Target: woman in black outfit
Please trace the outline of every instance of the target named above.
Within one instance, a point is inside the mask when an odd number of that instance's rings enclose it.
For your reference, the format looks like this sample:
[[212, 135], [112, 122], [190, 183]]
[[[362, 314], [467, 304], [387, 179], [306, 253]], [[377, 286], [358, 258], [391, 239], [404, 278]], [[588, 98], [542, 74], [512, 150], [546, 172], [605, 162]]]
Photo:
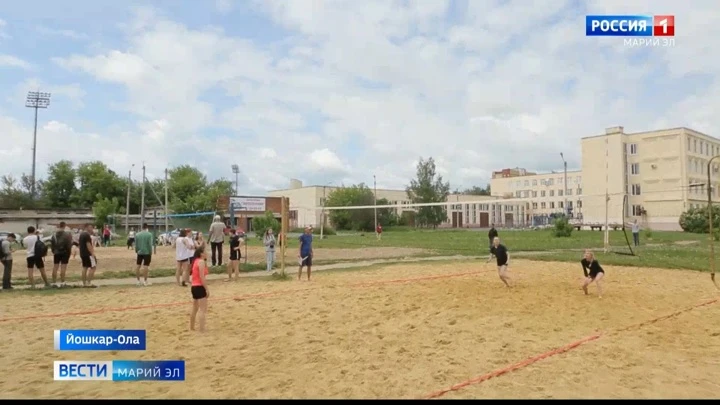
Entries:
[[586, 295], [588, 295], [588, 286], [594, 281], [598, 288], [598, 298], [602, 298], [602, 286], [601, 281], [605, 274], [603, 269], [595, 258], [593, 252], [589, 250], [585, 250], [584, 257], [581, 261], [585, 278], [582, 288]]

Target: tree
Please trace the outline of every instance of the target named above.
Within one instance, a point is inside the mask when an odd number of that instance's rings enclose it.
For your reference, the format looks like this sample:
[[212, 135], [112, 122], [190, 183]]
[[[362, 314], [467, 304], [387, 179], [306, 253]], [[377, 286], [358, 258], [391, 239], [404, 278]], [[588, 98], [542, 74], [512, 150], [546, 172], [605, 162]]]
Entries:
[[183, 213], [203, 211], [203, 202], [204, 196], [202, 195], [206, 188], [207, 184], [207, 179], [199, 170], [188, 165], [183, 165], [168, 171], [168, 186], [170, 197], [170, 208], [177, 213]]
[[113, 199], [106, 198], [96, 201], [93, 205], [93, 214], [95, 217], [95, 225], [100, 229], [104, 224], [108, 223], [108, 217], [115, 215], [119, 213], [119, 209], [120, 203], [118, 197], [111, 198]]
[[253, 218], [252, 222], [253, 228], [259, 238], [263, 237], [264, 233], [268, 228], [272, 228], [276, 235], [280, 233], [280, 223], [275, 217], [272, 211], [266, 211], [264, 215], [265, 216]]
[[[377, 208], [378, 223], [385, 228], [398, 225], [399, 223], [399, 216], [394, 212], [392, 208]], [[377, 206], [390, 205], [390, 201], [384, 198], [382, 198], [377, 200]]]
[[98, 160], [93, 162], [84, 162], [79, 165], [76, 171], [79, 185], [78, 189], [73, 198], [73, 204], [78, 207], [93, 207], [96, 202], [106, 198], [110, 199], [115, 198], [119, 199], [124, 197], [126, 189], [125, 181], [120, 178], [115, 172], [111, 170], [103, 163]]
[[68, 208], [72, 207], [72, 201], [73, 197], [78, 191], [75, 181], [76, 179], [76, 172], [72, 162], [65, 160], [61, 160], [49, 166], [48, 173], [48, 178], [44, 181], [43, 190], [44, 199], [49, 207], [58, 208]]
[[[371, 207], [367, 209], [337, 210], [331, 210], [327, 213], [331, 223], [335, 229], [363, 231], [372, 231], [374, 228], [374, 211]], [[374, 203], [374, 193], [365, 184], [361, 184], [348, 187], [339, 188], [331, 192], [327, 198], [326, 205], [332, 207], [357, 206], [372, 206]], [[379, 211], [377, 216], [380, 217]]]
[[[410, 185], [406, 189], [408, 196], [413, 203], [439, 203], [446, 202], [450, 187], [449, 183], [444, 183], [442, 177], [436, 173], [436, 166], [433, 158], [431, 156], [428, 160], [420, 159], [417, 165], [417, 178], [411, 181]], [[435, 228], [445, 220], [447, 216], [444, 207], [440, 206], [431, 206], [429, 207], [419, 207], [415, 219], [416, 226], [423, 227], [430, 227]]]
[[490, 184], [488, 184], [485, 188], [478, 186], [474, 186], [463, 191], [462, 194], [468, 195], [485, 196], [490, 196], [491, 194]]
[[0, 179], [0, 207], [10, 209], [30, 209], [34, 208], [38, 205], [37, 202], [32, 199], [30, 186], [32, 183], [30, 176], [23, 174], [20, 180], [17, 179], [11, 175], [3, 175]]

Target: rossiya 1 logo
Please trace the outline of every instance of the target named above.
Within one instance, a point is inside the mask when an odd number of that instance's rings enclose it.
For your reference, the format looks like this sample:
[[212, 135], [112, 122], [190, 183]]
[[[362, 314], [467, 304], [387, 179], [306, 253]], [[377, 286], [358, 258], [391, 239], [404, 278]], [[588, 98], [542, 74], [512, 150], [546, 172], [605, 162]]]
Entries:
[[629, 47], [675, 47], [675, 15], [670, 15], [586, 15], [586, 37], [623, 37], [623, 45]]

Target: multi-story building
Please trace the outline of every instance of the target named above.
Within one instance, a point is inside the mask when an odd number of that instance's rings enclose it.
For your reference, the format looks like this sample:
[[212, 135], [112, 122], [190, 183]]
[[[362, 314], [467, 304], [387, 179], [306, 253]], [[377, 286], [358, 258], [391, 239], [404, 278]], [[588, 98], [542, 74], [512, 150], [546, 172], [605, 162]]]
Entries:
[[525, 202], [526, 221], [534, 225], [547, 224], [552, 214], [558, 214], [567, 213], [573, 217], [582, 218], [582, 172], [578, 170], [567, 170], [567, 185], [565, 181], [565, 171], [540, 174], [528, 171], [524, 169], [516, 168], [494, 172], [491, 181], [491, 192], [494, 197], [520, 199]]
[[[523, 226], [527, 224], [525, 205], [522, 201], [500, 199], [496, 197], [452, 194], [447, 197], [448, 206], [446, 207], [447, 217], [441, 227], [468, 228], [487, 227], [493, 223], [499, 226]], [[290, 189], [272, 191], [268, 194], [274, 197], [287, 196], [290, 201], [289, 214], [291, 227], [299, 227], [309, 225], [319, 227], [323, 219], [322, 208], [330, 194], [340, 187], [334, 186], [305, 186], [298, 180], [292, 179]], [[411, 202], [405, 190], [377, 189], [377, 199], [386, 199], [392, 205], [398, 205], [394, 212], [399, 216], [408, 211], [416, 211], [411, 207], [407, 207]]]
[[707, 204], [709, 186], [713, 202], [720, 197], [718, 189], [720, 158], [710, 167], [711, 179], [708, 185], [708, 163], [711, 158], [720, 154], [720, 140], [687, 128], [677, 128], [635, 133], [625, 133], [623, 127], [607, 128], [604, 135], [586, 137], [581, 140], [582, 165], [581, 170], [567, 171], [568, 185], [562, 186], [564, 173], [559, 171], [548, 174], [536, 174], [516, 169], [508, 169], [495, 173], [490, 183], [493, 196], [508, 198], [520, 198], [526, 201], [530, 216], [544, 216], [554, 212], [562, 213], [565, 206], [574, 217], [586, 224], [600, 224], [607, 223], [616, 224], [636, 220], [644, 227], [659, 230], [680, 230], [678, 220], [683, 211], [691, 207], [698, 207]]

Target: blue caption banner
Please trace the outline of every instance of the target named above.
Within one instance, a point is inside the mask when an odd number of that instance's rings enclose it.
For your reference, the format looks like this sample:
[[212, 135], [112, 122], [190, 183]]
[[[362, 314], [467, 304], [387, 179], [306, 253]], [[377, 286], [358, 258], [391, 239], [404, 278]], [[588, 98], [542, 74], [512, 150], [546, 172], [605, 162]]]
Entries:
[[146, 350], [146, 330], [54, 330], [54, 342], [55, 350], [64, 351], [139, 351]]
[[113, 361], [54, 361], [54, 381], [185, 381], [185, 360], [177, 360], [139, 361], [125, 360], [117, 360]]
[[640, 37], [653, 36], [653, 16], [637, 15], [586, 15], [586, 36], [610, 36], [633, 37]]

